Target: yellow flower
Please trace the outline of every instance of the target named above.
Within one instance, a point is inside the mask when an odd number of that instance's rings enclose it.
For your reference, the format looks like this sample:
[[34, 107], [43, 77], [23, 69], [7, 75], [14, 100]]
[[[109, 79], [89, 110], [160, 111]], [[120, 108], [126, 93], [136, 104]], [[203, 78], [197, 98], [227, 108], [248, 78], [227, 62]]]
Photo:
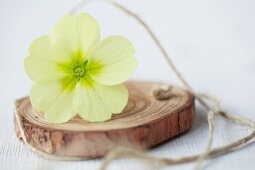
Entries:
[[113, 113], [120, 113], [126, 105], [128, 100], [128, 92], [123, 83], [134, 71], [136, 67], [136, 60], [134, 57], [134, 47], [128, 40], [120, 36], [112, 36], [100, 41], [100, 30], [99, 25], [95, 19], [86, 14], [81, 14], [74, 16], [68, 14], [60, 19], [54, 28], [50, 36], [43, 36], [33, 41], [30, 46], [29, 51], [29, 56], [25, 58], [24, 64], [26, 72], [33, 82], [30, 94], [30, 99], [33, 107], [38, 111], [43, 113], [47, 121], [51, 123], [62, 123], [67, 121], [77, 114], [84, 119], [93, 122], [100, 122], [110, 119]]

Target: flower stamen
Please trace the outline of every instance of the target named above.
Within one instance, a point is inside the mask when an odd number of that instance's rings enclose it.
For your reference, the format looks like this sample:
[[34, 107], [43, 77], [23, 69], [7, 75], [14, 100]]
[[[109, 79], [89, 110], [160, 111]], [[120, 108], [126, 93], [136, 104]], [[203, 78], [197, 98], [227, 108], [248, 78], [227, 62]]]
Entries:
[[87, 77], [88, 77], [89, 73], [88, 63], [87, 59], [85, 62], [81, 63], [75, 64], [72, 70], [73, 70], [73, 75], [75, 80], [76, 79], [78, 81], [79, 81], [84, 78]]

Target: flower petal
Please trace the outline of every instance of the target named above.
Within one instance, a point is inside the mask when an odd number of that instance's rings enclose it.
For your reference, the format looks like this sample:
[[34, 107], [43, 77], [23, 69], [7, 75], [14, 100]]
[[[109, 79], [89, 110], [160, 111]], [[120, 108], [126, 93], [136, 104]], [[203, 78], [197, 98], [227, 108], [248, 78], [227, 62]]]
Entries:
[[128, 91], [124, 84], [122, 84], [111, 86], [105, 86], [98, 84], [95, 83], [94, 86], [93, 86], [98, 95], [101, 99], [105, 106], [106, 105], [108, 107], [112, 114], [113, 113], [119, 113], [123, 110], [126, 105], [128, 101], [128, 95], [129, 97]]
[[73, 16], [69, 14], [60, 19], [59, 21], [56, 25], [53, 30], [53, 40], [65, 39], [63, 40], [68, 41], [69, 41], [69, 45], [74, 53], [81, 50], [82, 54], [86, 56], [87, 53], [89, 48], [100, 39], [100, 29], [99, 25], [96, 20], [92, 17], [86, 14], [80, 14], [77, 16]]
[[88, 52], [89, 48], [100, 40], [100, 27], [97, 21], [92, 17], [86, 14], [82, 13], [75, 17], [76, 22], [77, 26], [77, 31], [79, 46], [80, 49], [85, 56]]
[[25, 70], [29, 77], [33, 80], [35, 80], [37, 77], [50, 72], [56, 72], [56, 62], [54, 57], [54, 53], [51, 46], [51, 42], [49, 37], [47, 36], [43, 36], [33, 41], [30, 46], [29, 51], [30, 52], [29, 56], [25, 58], [24, 63]]
[[85, 86], [81, 84], [79, 87], [79, 97], [75, 99], [80, 103], [78, 107], [79, 109], [79, 115], [86, 120], [93, 122], [100, 122], [105, 121], [111, 118], [112, 113], [119, 113], [123, 110], [127, 103], [128, 99], [128, 92], [125, 86], [124, 85], [106, 86], [101, 85], [91, 81], [92, 82], [85, 82], [91, 85], [85, 85]]
[[129, 77], [134, 71], [136, 67], [136, 60], [134, 56], [135, 51], [133, 45], [126, 39], [120, 36], [112, 36], [105, 39], [101, 42], [94, 46], [89, 52], [89, 57], [92, 68], [91, 70], [93, 79], [101, 84], [108, 85], [112, 85], [119, 84], [123, 82], [129, 78]]
[[77, 51], [78, 47], [77, 35], [76, 30], [76, 23], [74, 18], [72, 15], [68, 14], [68, 15], [63, 16], [57, 23], [53, 29], [52, 34], [52, 38], [54, 42], [55, 42], [61, 39], [69, 42], [69, 45], [72, 50], [73, 51]]
[[76, 115], [78, 113], [74, 110], [76, 109], [73, 107], [74, 92], [63, 91], [56, 99], [52, 105], [47, 107], [48, 108], [45, 112], [45, 118], [48, 122], [55, 123], [62, 123], [66, 122]]
[[76, 53], [74, 51], [73, 53], [72, 44], [70, 44], [70, 42], [64, 39], [59, 39], [54, 43], [52, 49], [53, 47], [54, 56], [58, 62], [59, 63], [66, 63], [70, 61], [71, 60], [76, 57]]
[[37, 111], [42, 112], [43, 112], [46, 120], [51, 123], [62, 123], [67, 121], [71, 118], [77, 114], [77, 112], [75, 112], [74, 104], [75, 90], [71, 91], [65, 90], [61, 87], [61, 79], [64, 77], [60, 77], [55, 75], [49, 74], [50, 75], [45, 75], [40, 77], [38, 80], [33, 83], [30, 94], [30, 98], [32, 105]]

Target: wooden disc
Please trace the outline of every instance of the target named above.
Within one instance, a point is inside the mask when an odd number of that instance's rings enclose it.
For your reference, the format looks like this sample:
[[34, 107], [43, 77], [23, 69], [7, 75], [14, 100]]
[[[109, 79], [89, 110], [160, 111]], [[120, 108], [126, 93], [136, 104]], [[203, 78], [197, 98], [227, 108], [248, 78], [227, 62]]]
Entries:
[[[25, 134], [29, 143], [41, 151], [58, 156], [69, 156], [82, 157], [90, 159], [104, 156], [108, 151], [117, 146], [122, 146], [140, 148], [148, 148], [154, 146], [175, 136], [191, 128], [195, 116], [194, 97], [188, 92], [176, 87], [172, 88], [172, 96], [167, 100], [160, 101], [155, 99], [152, 94], [152, 90], [156, 84], [147, 82], [128, 82], [127, 85], [129, 92], [129, 100], [127, 105], [123, 112], [119, 114], [113, 115], [112, 119], [108, 121], [100, 123], [94, 123], [88, 122], [76, 117], [66, 123], [60, 124], [53, 124], [47, 123], [42, 114], [33, 109], [30, 102], [29, 97], [22, 98], [16, 101], [16, 111], [21, 117], [24, 127]], [[18, 137], [21, 138], [17, 124], [16, 125], [16, 132]]]

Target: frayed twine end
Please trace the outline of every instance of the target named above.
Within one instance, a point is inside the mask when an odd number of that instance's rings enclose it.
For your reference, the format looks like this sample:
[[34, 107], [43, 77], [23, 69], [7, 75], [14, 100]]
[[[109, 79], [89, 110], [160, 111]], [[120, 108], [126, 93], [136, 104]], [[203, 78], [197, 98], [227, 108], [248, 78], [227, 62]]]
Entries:
[[158, 100], [166, 100], [170, 99], [171, 96], [173, 96], [172, 92], [173, 86], [171, 85], [160, 85], [158, 86], [152, 90], [152, 93], [154, 97]]

